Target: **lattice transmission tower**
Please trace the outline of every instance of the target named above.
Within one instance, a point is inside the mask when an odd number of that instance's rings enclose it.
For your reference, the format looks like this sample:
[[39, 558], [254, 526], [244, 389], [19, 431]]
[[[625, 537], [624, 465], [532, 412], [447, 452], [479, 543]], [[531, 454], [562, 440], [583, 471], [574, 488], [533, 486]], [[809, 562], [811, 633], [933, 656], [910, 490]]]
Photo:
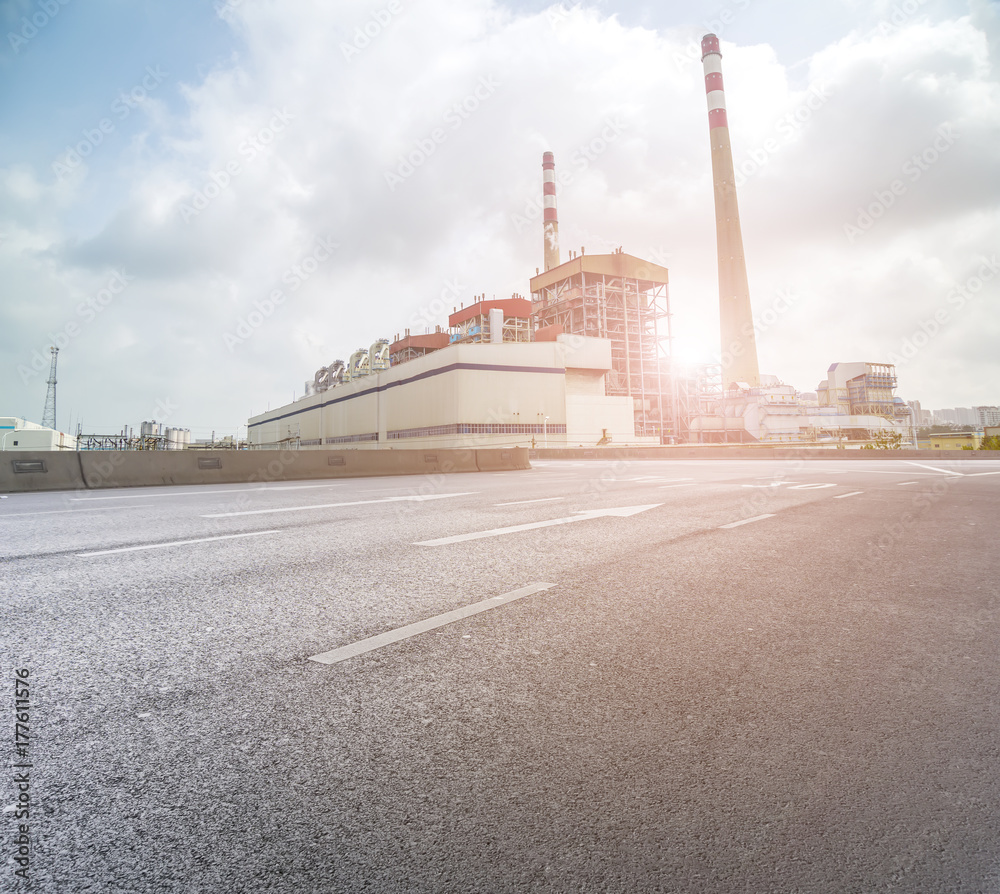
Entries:
[[57, 380], [56, 376], [57, 358], [59, 349], [55, 347], [50, 347], [51, 361], [49, 378], [47, 383], [48, 387], [41, 425], [44, 427], [56, 429], [56, 388]]

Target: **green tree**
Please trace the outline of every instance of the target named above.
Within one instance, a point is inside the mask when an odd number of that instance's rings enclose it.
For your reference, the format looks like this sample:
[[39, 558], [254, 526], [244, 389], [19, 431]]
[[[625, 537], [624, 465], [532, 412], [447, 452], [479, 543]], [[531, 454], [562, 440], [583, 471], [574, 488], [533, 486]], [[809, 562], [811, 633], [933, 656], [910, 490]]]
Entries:
[[884, 450], [893, 449], [901, 449], [902, 445], [903, 437], [899, 431], [881, 430], [866, 444], [864, 445], [863, 449], [880, 449]]

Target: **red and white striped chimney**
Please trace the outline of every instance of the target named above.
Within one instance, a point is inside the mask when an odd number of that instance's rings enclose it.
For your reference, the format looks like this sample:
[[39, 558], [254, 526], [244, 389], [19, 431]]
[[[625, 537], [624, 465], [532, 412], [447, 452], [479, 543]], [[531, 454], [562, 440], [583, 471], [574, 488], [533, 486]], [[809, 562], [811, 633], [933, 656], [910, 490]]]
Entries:
[[560, 265], [560, 253], [559, 249], [554, 154], [546, 151], [543, 155], [542, 167], [543, 171], [543, 226], [544, 248], [544, 271]]
[[709, 121], [717, 231], [717, 242], [720, 308], [721, 346], [725, 382], [745, 382], [755, 387], [760, 384], [758, 362], [736, 191], [735, 177], [721, 68], [721, 56], [718, 37], [709, 33], [702, 39], [702, 48]]

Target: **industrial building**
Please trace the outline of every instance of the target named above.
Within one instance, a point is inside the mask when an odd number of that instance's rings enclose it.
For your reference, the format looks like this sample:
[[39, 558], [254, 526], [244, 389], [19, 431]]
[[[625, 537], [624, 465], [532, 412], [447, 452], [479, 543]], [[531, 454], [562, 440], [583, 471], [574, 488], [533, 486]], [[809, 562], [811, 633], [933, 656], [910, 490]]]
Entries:
[[735, 382], [713, 396], [702, 396], [707, 410], [689, 418], [688, 440], [700, 443], [817, 443], [835, 441], [867, 441], [881, 432], [897, 432], [907, 444], [915, 439], [912, 409], [894, 394], [896, 379], [894, 366], [886, 364], [855, 362], [831, 364], [827, 379], [820, 382], [815, 395], [797, 392], [794, 387], [781, 383], [776, 377], [764, 375], [758, 388]]
[[531, 300], [516, 294], [505, 300], [478, 295], [449, 316], [448, 328], [385, 339], [317, 371], [302, 399], [248, 420], [250, 446], [457, 447], [503, 445], [638, 445], [686, 442], [816, 442], [834, 439], [866, 440], [888, 428], [913, 441], [912, 410], [895, 395], [895, 368], [879, 363], [834, 363], [813, 396], [759, 372], [717, 36], [708, 34], [702, 42], [716, 217], [721, 355], [730, 358], [725, 367], [682, 377], [671, 363], [673, 338], [668, 269], [619, 250], [607, 255], [569, 251], [565, 262], [560, 253], [554, 153], [542, 154], [542, 266], [530, 280]]
[[664, 362], [664, 349], [671, 337], [667, 269], [620, 251], [611, 254], [587, 255], [583, 250], [565, 262], [533, 277], [530, 282], [532, 295], [531, 310], [535, 339], [539, 340], [562, 334], [608, 339], [611, 350], [611, 364], [605, 383], [606, 394], [630, 398], [633, 409], [633, 436], [659, 442], [665, 434], [673, 435], [677, 431], [676, 402], [669, 395], [671, 381], [669, 369]]
[[77, 450], [77, 439], [71, 435], [16, 417], [0, 417], [0, 451]]
[[922, 449], [939, 450], [979, 449], [983, 439], [978, 432], [948, 432], [946, 433], [936, 433], [917, 439], [918, 447]]
[[600, 442], [635, 443], [631, 399], [605, 395], [604, 380], [612, 366], [610, 340], [561, 335], [551, 342], [456, 343], [400, 364], [306, 396], [296, 402], [249, 419], [248, 440], [252, 446], [292, 445], [305, 448], [339, 446], [375, 448], [483, 447], [505, 445], [565, 446], [592, 445]]

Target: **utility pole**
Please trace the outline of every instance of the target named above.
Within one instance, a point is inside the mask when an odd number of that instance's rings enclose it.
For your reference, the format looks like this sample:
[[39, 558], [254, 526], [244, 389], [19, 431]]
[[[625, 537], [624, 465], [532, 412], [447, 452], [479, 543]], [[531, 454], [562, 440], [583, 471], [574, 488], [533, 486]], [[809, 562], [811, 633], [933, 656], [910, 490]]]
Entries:
[[56, 388], [57, 380], [56, 376], [57, 358], [59, 349], [55, 347], [50, 347], [51, 361], [49, 378], [47, 382], [48, 387], [41, 425], [44, 427], [56, 429]]

